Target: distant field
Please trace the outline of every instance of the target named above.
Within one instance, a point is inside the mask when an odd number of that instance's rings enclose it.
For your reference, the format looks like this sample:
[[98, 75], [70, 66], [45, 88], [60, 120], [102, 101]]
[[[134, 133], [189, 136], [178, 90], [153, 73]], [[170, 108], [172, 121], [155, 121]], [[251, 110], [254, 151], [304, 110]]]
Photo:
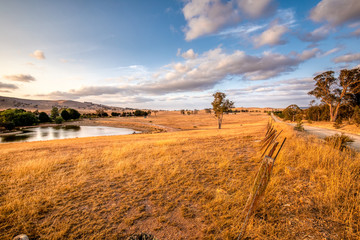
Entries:
[[[165, 125], [174, 132], [61, 140], [43, 142], [0, 144], [0, 239], [9, 239], [23, 232], [32, 238], [51, 239], [123, 239], [131, 234], [143, 232], [152, 234], [159, 239], [235, 239], [241, 226], [242, 217], [241, 213], [261, 159], [259, 152], [259, 140], [263, 138], [269, 117], [265, 114], [253, 113], [241, 113], [225, 116], [223, 130], [216, 129], [216, 121], [210, 114], [182, 115], [177, 112], [159, 112], [156, 117], [144, 118], [114, 118], [96, 120], [106, 125], [117, 126]], [[289, 138], [278, 159], [264, 199], [248, 227], [247, 236], [253, 239], [360, 239], [360, 154], [351, 152], [340, 152], [314, 138], [297, 136], [288, 126], [277, 125], [285, 130], [283, 135]]]

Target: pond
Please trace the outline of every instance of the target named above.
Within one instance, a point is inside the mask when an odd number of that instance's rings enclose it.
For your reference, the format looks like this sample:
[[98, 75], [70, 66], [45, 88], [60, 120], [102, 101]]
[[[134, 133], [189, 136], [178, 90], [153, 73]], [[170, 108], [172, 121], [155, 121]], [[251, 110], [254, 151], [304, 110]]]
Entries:
[[122, 135], [126, 135], [141, 132], [130, 129], [100, 126], [76, 126], [66, 125], [68, 126], [44, 127], [38, 127], [23, 129], [22, 132], [17, 134], [4, 136], [0, 136], [0, 143], [17, 142], [22, 142], [39, 141], [60, 139], [75, 138], [90, 137], [101, 136]]

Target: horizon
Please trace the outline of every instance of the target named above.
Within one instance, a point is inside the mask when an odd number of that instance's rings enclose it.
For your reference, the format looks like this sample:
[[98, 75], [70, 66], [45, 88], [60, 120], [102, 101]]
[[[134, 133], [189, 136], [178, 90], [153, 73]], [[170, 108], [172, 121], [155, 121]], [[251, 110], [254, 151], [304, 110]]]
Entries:
[[0, 29], [3, 35], [0, 41], [0, 96], [39, 100], [71, 100], [128, 108], [173, 110], [178, 109], [202, 109], [211, 107], [212, 94], [218, 91], [226, 93], [228, 98], [235, 102], [235, 107], [284, 108], [291, 104], [306, 108], [314, 97], [306, 94], [315, 87], [313, 77], [319, 73], [331, 70], [337, 72], [342, 69], [360, 67], [360, 48], [358, 43], [360, 34], [360, 1], [354, 0], [341, 1], [331, 0], [296, 2], [265, 0], [254, 2], [250, 0], [238, 0], [224, 1], [220, 0], [156, 1], [156, 5], [148, 1], [73, 1], [50, 2], [43, 0], [2, 1], [0, 12]]

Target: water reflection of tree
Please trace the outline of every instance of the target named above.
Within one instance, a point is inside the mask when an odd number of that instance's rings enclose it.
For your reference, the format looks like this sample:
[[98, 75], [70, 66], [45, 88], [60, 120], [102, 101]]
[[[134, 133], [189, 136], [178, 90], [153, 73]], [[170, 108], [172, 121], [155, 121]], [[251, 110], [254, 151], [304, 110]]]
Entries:
[[75, 132], [80, 131], [81, 127], [76, 125], [67, 125], [63, 127], [65, 128], [63, 129], [67, 130], [71, 130]]
[[1, 142], [15, 142], [24, 141], [30, 138], [32, 136], [30, 135], [9, 135], [7, 136], [2, 136], [1, 138]]

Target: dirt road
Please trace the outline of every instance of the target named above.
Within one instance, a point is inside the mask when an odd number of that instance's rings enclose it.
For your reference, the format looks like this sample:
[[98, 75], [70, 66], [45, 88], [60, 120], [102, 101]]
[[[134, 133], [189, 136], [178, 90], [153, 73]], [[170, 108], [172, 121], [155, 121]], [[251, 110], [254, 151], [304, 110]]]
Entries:
[[[307, 133], [315, 135], [319, 137], [319, 138], [323, 138], [336, 134], [341, 134], [342, 132], [340, 131], [327, 129], [318, 127], [308, 126], [304, 126], [304, 128]], [[353, 142], [348, 144], [349, 146], [358, 151], [360, 151], [360, 135], [359, 135], [348, 133], [345, 134], [355, 141]], [[274, 115], [272, 113], [272, 118], [273, 118], [275, 122], [284, 122], [279, 119]], [[285, 123], [288, 124], [288, 125], [295, 126], [295, 124], [294, 123]]]

